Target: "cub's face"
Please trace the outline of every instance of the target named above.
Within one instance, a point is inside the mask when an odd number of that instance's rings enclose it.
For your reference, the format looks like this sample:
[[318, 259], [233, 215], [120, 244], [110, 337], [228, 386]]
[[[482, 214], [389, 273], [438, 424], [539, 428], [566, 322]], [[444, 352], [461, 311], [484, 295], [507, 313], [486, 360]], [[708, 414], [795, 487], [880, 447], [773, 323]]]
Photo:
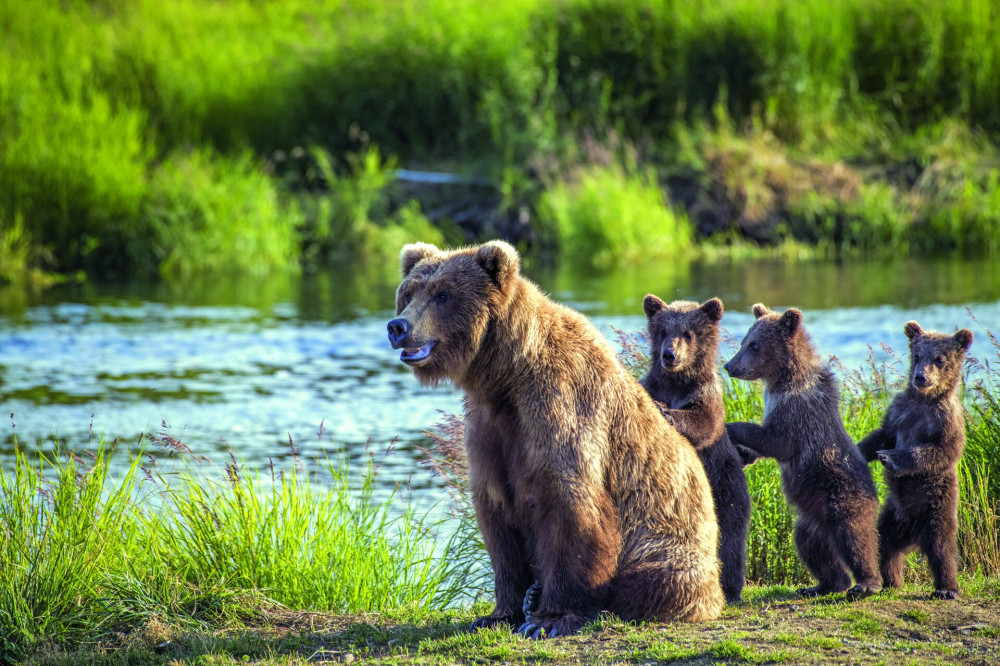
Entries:
[[919, 392], [928, 395], [939, 395], [947, 392], [957, 385], [960, 379], [966, 352], [972, 344], [973, 334], [969, 329], [963, 329], [952, 335], [924, 331], [915, 321], [909, 321], [903, 329], [910, 341], [911, 364], [909, 377], [911, 386]]
[[723, 366], [731, 377], [750, 381], [760, 379], [767, 382], [779, 376], [789, 364], [793, 337], [801, 326], [802, 312], [792, 307], [781, 314], [774, 313], [761, 304], [756, 304], [752, 307], [756, 319], [743, 339], [740, 348], [734, 357]]
[[643, 307], [646, 314], [651, 348], [651, 360], [654, 368], [658, 367], [667, 372], [681, 372], [689, 369], [708, 354], [713, 358], [718, 345], [718, 323], [723, 313], [723, 304], [717, 297], [700, 304], [689, 301], [674, 301], [669, 305], [654, 295], [648, 294], [643, 301]]
[[415, 376], [424, 384], [434, 384], [443, 379], [460, 379], [479, 350], [491, 315], [496, 312], [505, 292], [519, 268], [519, 260], [515, 250], [505, 243], [494, 242], [477, 247], [446, 252], [426, 244], [406, 245], [401, 253], [403, 279], [396, 291], [396, 318], [387, 324], [389, 341], [394, 349], [402, 349], [399, 359], [414, 369]]

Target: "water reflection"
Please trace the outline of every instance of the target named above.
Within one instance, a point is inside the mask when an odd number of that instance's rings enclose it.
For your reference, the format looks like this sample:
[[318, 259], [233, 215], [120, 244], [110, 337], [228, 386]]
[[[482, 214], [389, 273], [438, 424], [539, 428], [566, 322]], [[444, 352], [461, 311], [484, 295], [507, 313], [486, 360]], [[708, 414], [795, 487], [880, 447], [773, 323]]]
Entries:
[[[0, 287], [0, 414], [14, 414], [14, 424], [0, 424], [0, 465], [12, 457], [15, 434], [22, 448], [51, 450], [54, 439], [75, 449], [94, 445], [90, 437], [134, 441], [141, 431], [158, 432], [162, 422], [195, 451], [222, 459], [230, 446], [250, 464], [260, 467], [290, 458], [290, 437], [304, 458], [322, 456], [342, 443], [359, 459], [397, 439], [397, 453], [386, 461], [388, 480], [404, 482], [412, 475], [418, 488], [434, 483], [420, 468], [417, 447], [427, 443], [422, 431], [439, 423], [439, 411], [459, 412], [460, 398], [452, 388], [422, 389], [386, 342], [385, 323], [393, 314], [396, 266], [365, 266], [301, 276], [260, 279], [202, 279], [183, 284], [144, 283], [67, 285], [34, 295]], [[807, 326], [822, 353], [837, 355], [848, 368], [856, 368], [879, 342], [904, 350], [903, 323], [911, 317], [941, 331], [969, 325], [977, 335], [972, 354], [990, 352], [983, 329], [1000, 321], [1000, 268], [989, 262], [908, 261], [889, 264], [665, 263], [602, 274], [565, 266], [559, 270], [528, 264], [524, 270], [555, 298], [588, 313], [602, 330], [643, 328], [641, 300], [645, 293], [700, 300], [719, 295], [727, 304], [723, 327], [739, 337], [751, 322], [750, 306], [758, 300], [778, 309], [792, 305], [804, 308]], [[963, 309], [968, 303], [982, 324], [971, 323]]]

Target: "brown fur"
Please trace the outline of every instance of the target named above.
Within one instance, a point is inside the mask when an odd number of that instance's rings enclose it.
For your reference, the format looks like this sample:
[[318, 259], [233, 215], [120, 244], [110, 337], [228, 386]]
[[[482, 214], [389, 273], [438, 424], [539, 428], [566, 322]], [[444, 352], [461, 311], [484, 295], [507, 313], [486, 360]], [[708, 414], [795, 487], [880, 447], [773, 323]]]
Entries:
[[[795, 537], [798, 554], [819, 581], [816, 586], [799, 591], [808, 596], [847, 591], [849, 599], [866, 596], [882, 588], [877, 563], [877, 537], [875, 529], [878, 501], [870, 470], [845, 430], [839, 410], [839, 388], [831, 371], [822, 365], [802, 324], [802, 313], [794, 308], [777, 315], [758, 303], [753, 309], [756, 320], [743, 339], [738, 353], [724, 366], [731, 376], [743, 380], [763, 380], [765, 409], [762, 426], [745, 422], [726, 424], [732, 441], [779, 462], [784, 493], [797, 510]], [[852, 588], [849, 569], [857, 583]]]
[[466, 443], [473, 503], [495, 574], [496, 608], [473, 624], [474, 629], [505, 623], [517, 628], [526, 618], [521, 602], [535, 579], [530, 619], [520, 630], [528, 636], [571, 634], [606, 609], [623, 618], [698, 621], [717, 617], [724, 603], [719, 581], [716, 528], [709, 485], [692, 447], [665, 421], [643, 388], [623, 369], [610, 345], [585, 317], [548, 299], [534, 284], [521, 276], [518, 253], [504, 242], [491, 243], [447, 252], [422, 243], [402, 248], [403, 279], [397, 291], [397, 318], [389, 323], [390, 339], [424, 385], [447, 379], [464, 392]]
[[926, 556], [934, 578], [935, 597], [953, 599], [958, 597], [957, 567], [957, 525], [958, 483], [957, 467], [965, 442], [964, 412], [959, 387], [964, 358], [973, 338], [971, 330], [963, 329], [952, 335], [923, 331], [916, 322], [910, 321], [903, 327], [910, 341], [911, 363], [907, 388], [895, 397], [884, 417], [882, 425], [859, 443], [858, 448], [866, 460], [880, 459], [889, 492], [879, 518], [881, 572], [886, 586], [899, 587], [902, 583], [903, 558], [907, 550], [918, 545]]
[[663, 415], [694, 445], [705, 468], [712, 490], [719, 526], [719, 553], [722, 566], [722, 587], [728, 602], [740, 601], [745, 580], [746, 546], [751, 509], [751, 502], [740, 454], [731, 442], [725, 428], [723, 390], [717, 366], [720, 320], [724, 312], [721, 300], [714, 298], [700, 304], [688, 301], [675, 301], [669, 304], [649, 293], [643, 303], [651, 346], [651, 368], [640, 382], [654, 399], [663, 404]]

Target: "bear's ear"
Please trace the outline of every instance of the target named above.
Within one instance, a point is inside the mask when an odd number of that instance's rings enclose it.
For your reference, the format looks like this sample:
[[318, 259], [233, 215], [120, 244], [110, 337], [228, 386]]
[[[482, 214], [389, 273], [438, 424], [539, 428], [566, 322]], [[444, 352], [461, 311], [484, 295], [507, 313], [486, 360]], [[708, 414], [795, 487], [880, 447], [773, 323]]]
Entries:
[[782, 314], [780, 322], [789, 334], [794, 333], [799, 327], [802, 321], [803, 316], [801, 311], [796, 308], [789, 308]]
[[520, 263], [520, 258], [516, 250], [506, 242], [500, 241], [490, 241], [480, 246], [476, 252], [476, 260], [491, 278], [494, 283], [502, 289], [507, 285], [509, 281], [519, 273]]
[[752, 310], [755, 318], [760, 318], [765, 315], [770, 313], [770, 311], [765, 305], [761, 303], [753, 304]]
[[434, 256], [440, 253], [437, 247], [433, 245], [424, 243], [415, 243], [405, 245], [401, 251], [400, 256], [402, 275], [405, 278], [420, 261], [428, 257]]
[[718, 298], [712, 298], [701, 305], [700, 310], [706, 314], [712, 322], [718, 322], [723, 317], [723, 302]]
[[666, 303], [654, 294], [648, 294], [644, 297], [643, 304], [643, 309], [648, 319], [651, 318], [657, 313], [666, 308]]
[[904, 331], [908, 339], [912, 340], [916, 337], [923, 335], [924, 331], [917, 322], [912, 320], [907, 322], [904, 326]]
[[954, 338], [966, 351], [971, 347], [973, 340], [973, 334], [971, 330], [967, 329], [961, 329], [954, 334]]

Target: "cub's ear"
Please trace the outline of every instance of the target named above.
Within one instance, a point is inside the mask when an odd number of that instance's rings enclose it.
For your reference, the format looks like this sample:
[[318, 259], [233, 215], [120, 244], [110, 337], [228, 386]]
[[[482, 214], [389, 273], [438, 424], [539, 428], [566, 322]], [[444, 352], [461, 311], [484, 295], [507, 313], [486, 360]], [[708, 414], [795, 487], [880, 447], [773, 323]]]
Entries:
[[718, 298], [713, 298], [703, 303], [700, 307], [701, 311], [705, 313], [712, 321], [716, 322], [722, 319], [724, 309], [722, 301]]
[[755, 318], [760, 318], [765, 315], [770, 313], [770, 311], [765, 305], [761, 303], [753, 304], [752, 310]]
[[973, 341], [973, 334], [971, 330], [967, 329], [961, 329], [954, 334], [954, 338], [966, 351], [970, 348]]
[[801, 311], [796, 308], [789, 308], [782, 314], [780, 322], [789, 334], [794, 333], [799, 327], [802, 321], [803, 316]]
[[666, 303], [654, 294], [648, 294], [644, 297], [643, 304], [643, 309], [648, 319], [651, 318], [657, 313], [666, 308]]
[[912, 320], [907, 322], [904, 326], [904, 331], [908, 339], [912, 340], [916, 337], [923, 335], [924, 331], [917, 322]]
[[421, 243], [406, 244], [401, 251], [400, 256], [402, 275], [405, 278], [420, 261], [429, 257], [435, 256], [441, 252], [437, 247], [431, 244]]
[[476, 252], [476, 260], [499, 288], [504, 289], [511, 279], [519, 274], [520, 264], [520, 258], [515, 248], [503, 241], [490, 241], [480, 246]]

